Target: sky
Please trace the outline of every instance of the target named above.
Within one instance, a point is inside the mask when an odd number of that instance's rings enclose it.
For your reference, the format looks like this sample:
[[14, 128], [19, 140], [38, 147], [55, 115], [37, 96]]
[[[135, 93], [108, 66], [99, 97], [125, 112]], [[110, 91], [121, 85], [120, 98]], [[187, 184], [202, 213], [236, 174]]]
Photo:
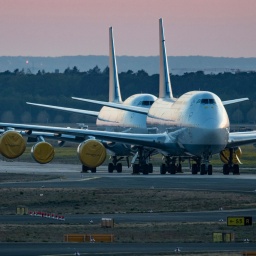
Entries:
[[222, 57], [256, 57], [256, 0], [0, 0], [0, 56], [62, 56], [85, 55], [108, 55], [108, 27], [113, 26], [116, 52], [117, 56], [159, 56], [158, 29], [159, 18], [163, 18], [167, 51], [168, 56], [197, 56], [195, 55]]

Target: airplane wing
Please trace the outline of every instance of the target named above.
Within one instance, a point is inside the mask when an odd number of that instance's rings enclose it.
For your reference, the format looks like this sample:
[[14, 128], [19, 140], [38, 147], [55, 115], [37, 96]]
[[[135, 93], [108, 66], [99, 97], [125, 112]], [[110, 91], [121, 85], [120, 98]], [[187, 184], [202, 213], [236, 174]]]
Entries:
[[94, 100], [86, 99], [82, 98], [72, 97], [72, 99], [88, 102], [101, 105], [119, 109], [128, 111], [138, 113], [147, 115], [149, 110], [149, 109], [141, 107], [134, 106], [130, 106], [118, 103], [111, 102], [107, 102]]
[[223, 106], [224, 105], [227, 105], [240, 102], [245, 101], [250, 99], [248, 98], [239, 98], [241, 99], [236, 99], [232, 100], [222, 101]]
[[229, 134], [229, 138], [228, 142], [227, 147], [235, 147], [244, 145], [251, 144], [256, 142], [256, 131], [249, 131], [247, 132], [232, 132]]
[[57, 106], [41, 104], [36, 103], [26, 102], [27, 104], [41, 107], [54, 109], [70, 112], [75, 113], [84, 114], [92, 116], [98, 117], [99, 113], [100, 112], [94, 111], [84, 110], [72, 108], [61, 107]]
[[[69, 138], [73, 140], [77, 137], [77, 141], [82, 141], [90, 137], [94, 137], [100, 140], [104, 140], [108, 141], [124, 143], [125, 144], [140, 145], [157, 149], [161, 149], [164, 150], [169, 143], [176, 143], [175, 138], [166, 133], [154, 134], [143, 134], [121, 133], [103, 131], [82, 129], [47, 126], [31, 125], [26, 124], [4, 123], [0, 123], [0, 128], [5, 129], [16, 129], [23, 130], [22, 132], [30, 135], [34, 133], [38, 135], [41, 133], [35, 133], [36, 132], [42, 132], [46, 134], [48, 133], [48, 136], [51, 137], [49, 133], [53, 134], [55, 139], [57, 138], [61, 141]], [[177, 131], [174, 132], [177, 134]]]

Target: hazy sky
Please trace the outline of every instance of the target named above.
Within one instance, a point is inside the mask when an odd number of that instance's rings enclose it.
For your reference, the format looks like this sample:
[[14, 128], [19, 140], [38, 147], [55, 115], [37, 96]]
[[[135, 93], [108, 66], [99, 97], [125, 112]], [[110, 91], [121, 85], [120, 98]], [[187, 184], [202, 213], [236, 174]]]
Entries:
[[143, 56], [155, 56], [159, 54], [158, 37], [158, 20], [162, 17], [164, 22], [167, 52], [168, 56], [183, 56], [194, 55], [236, 57], [256, 57], [256, 0], [0, 0], [0, 56], [52, 56], [75, 55], [108, 55], [108, 28], [113, 25], [116, 50], [116, 55]]

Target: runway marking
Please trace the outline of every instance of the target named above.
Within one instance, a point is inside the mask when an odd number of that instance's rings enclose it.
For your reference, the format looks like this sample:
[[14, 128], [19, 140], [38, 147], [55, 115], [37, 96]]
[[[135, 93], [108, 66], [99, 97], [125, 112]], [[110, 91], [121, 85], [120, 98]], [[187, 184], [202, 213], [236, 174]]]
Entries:
[[100, 179], [102, 177], [87, 177], [89, 178], [84, 178], [77, 180], [80, 181], [84, 181], [96, 179]]

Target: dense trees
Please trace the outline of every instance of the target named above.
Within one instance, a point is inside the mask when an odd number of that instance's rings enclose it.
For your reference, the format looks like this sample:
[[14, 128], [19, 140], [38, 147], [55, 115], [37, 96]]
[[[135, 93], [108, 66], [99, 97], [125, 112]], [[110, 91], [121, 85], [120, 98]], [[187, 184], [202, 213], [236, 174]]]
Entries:
[[[12, 72], [8, 71], [0, 73], [0, 88], [1, 92], [0, 97], [1, 102], [0, 107], [0, 117], [2, 122], [44, 123], [77, 122], [94, 122], [96, 119], [82, 115], [63, 112], [55, 110], [50, 110], [28, 105], [27, 106], [26, 101], [92, 110], [99, 110], [99, 106], [83, 102], [79, 102], [71, 99], [72, 96], [96, 99], [108, 101], [108, 92], [109, 70], [107, 66], [102, 72], [97, 66], [85, 72], [80, 72], [77, 67], [68, 68], [62, 73], [46, 73], [43, 69], [36, 74], [32, 74], [31, 72], [17, 69]], [[193, 73], [186, 73], [183, 75], [172, 75], [171, 79], [174, 96], [177, 97], [188, 91], [195, 90], [206, 90], [214, 92], [223, 100], [245, 97], [249, 97], [250, 101], [234, 104], [227, 106], [227, 109], [231, 122], [256, 122], [256, 73], [252, 72], [205, 74], [201, 71]], [[131, 70], [119, 74], [119, 79], [123, 101], [132, 94], [141, 93], [151, 93], [158, 96], [159, 74], [149, 75], [143, 69], [135, 73]]]

